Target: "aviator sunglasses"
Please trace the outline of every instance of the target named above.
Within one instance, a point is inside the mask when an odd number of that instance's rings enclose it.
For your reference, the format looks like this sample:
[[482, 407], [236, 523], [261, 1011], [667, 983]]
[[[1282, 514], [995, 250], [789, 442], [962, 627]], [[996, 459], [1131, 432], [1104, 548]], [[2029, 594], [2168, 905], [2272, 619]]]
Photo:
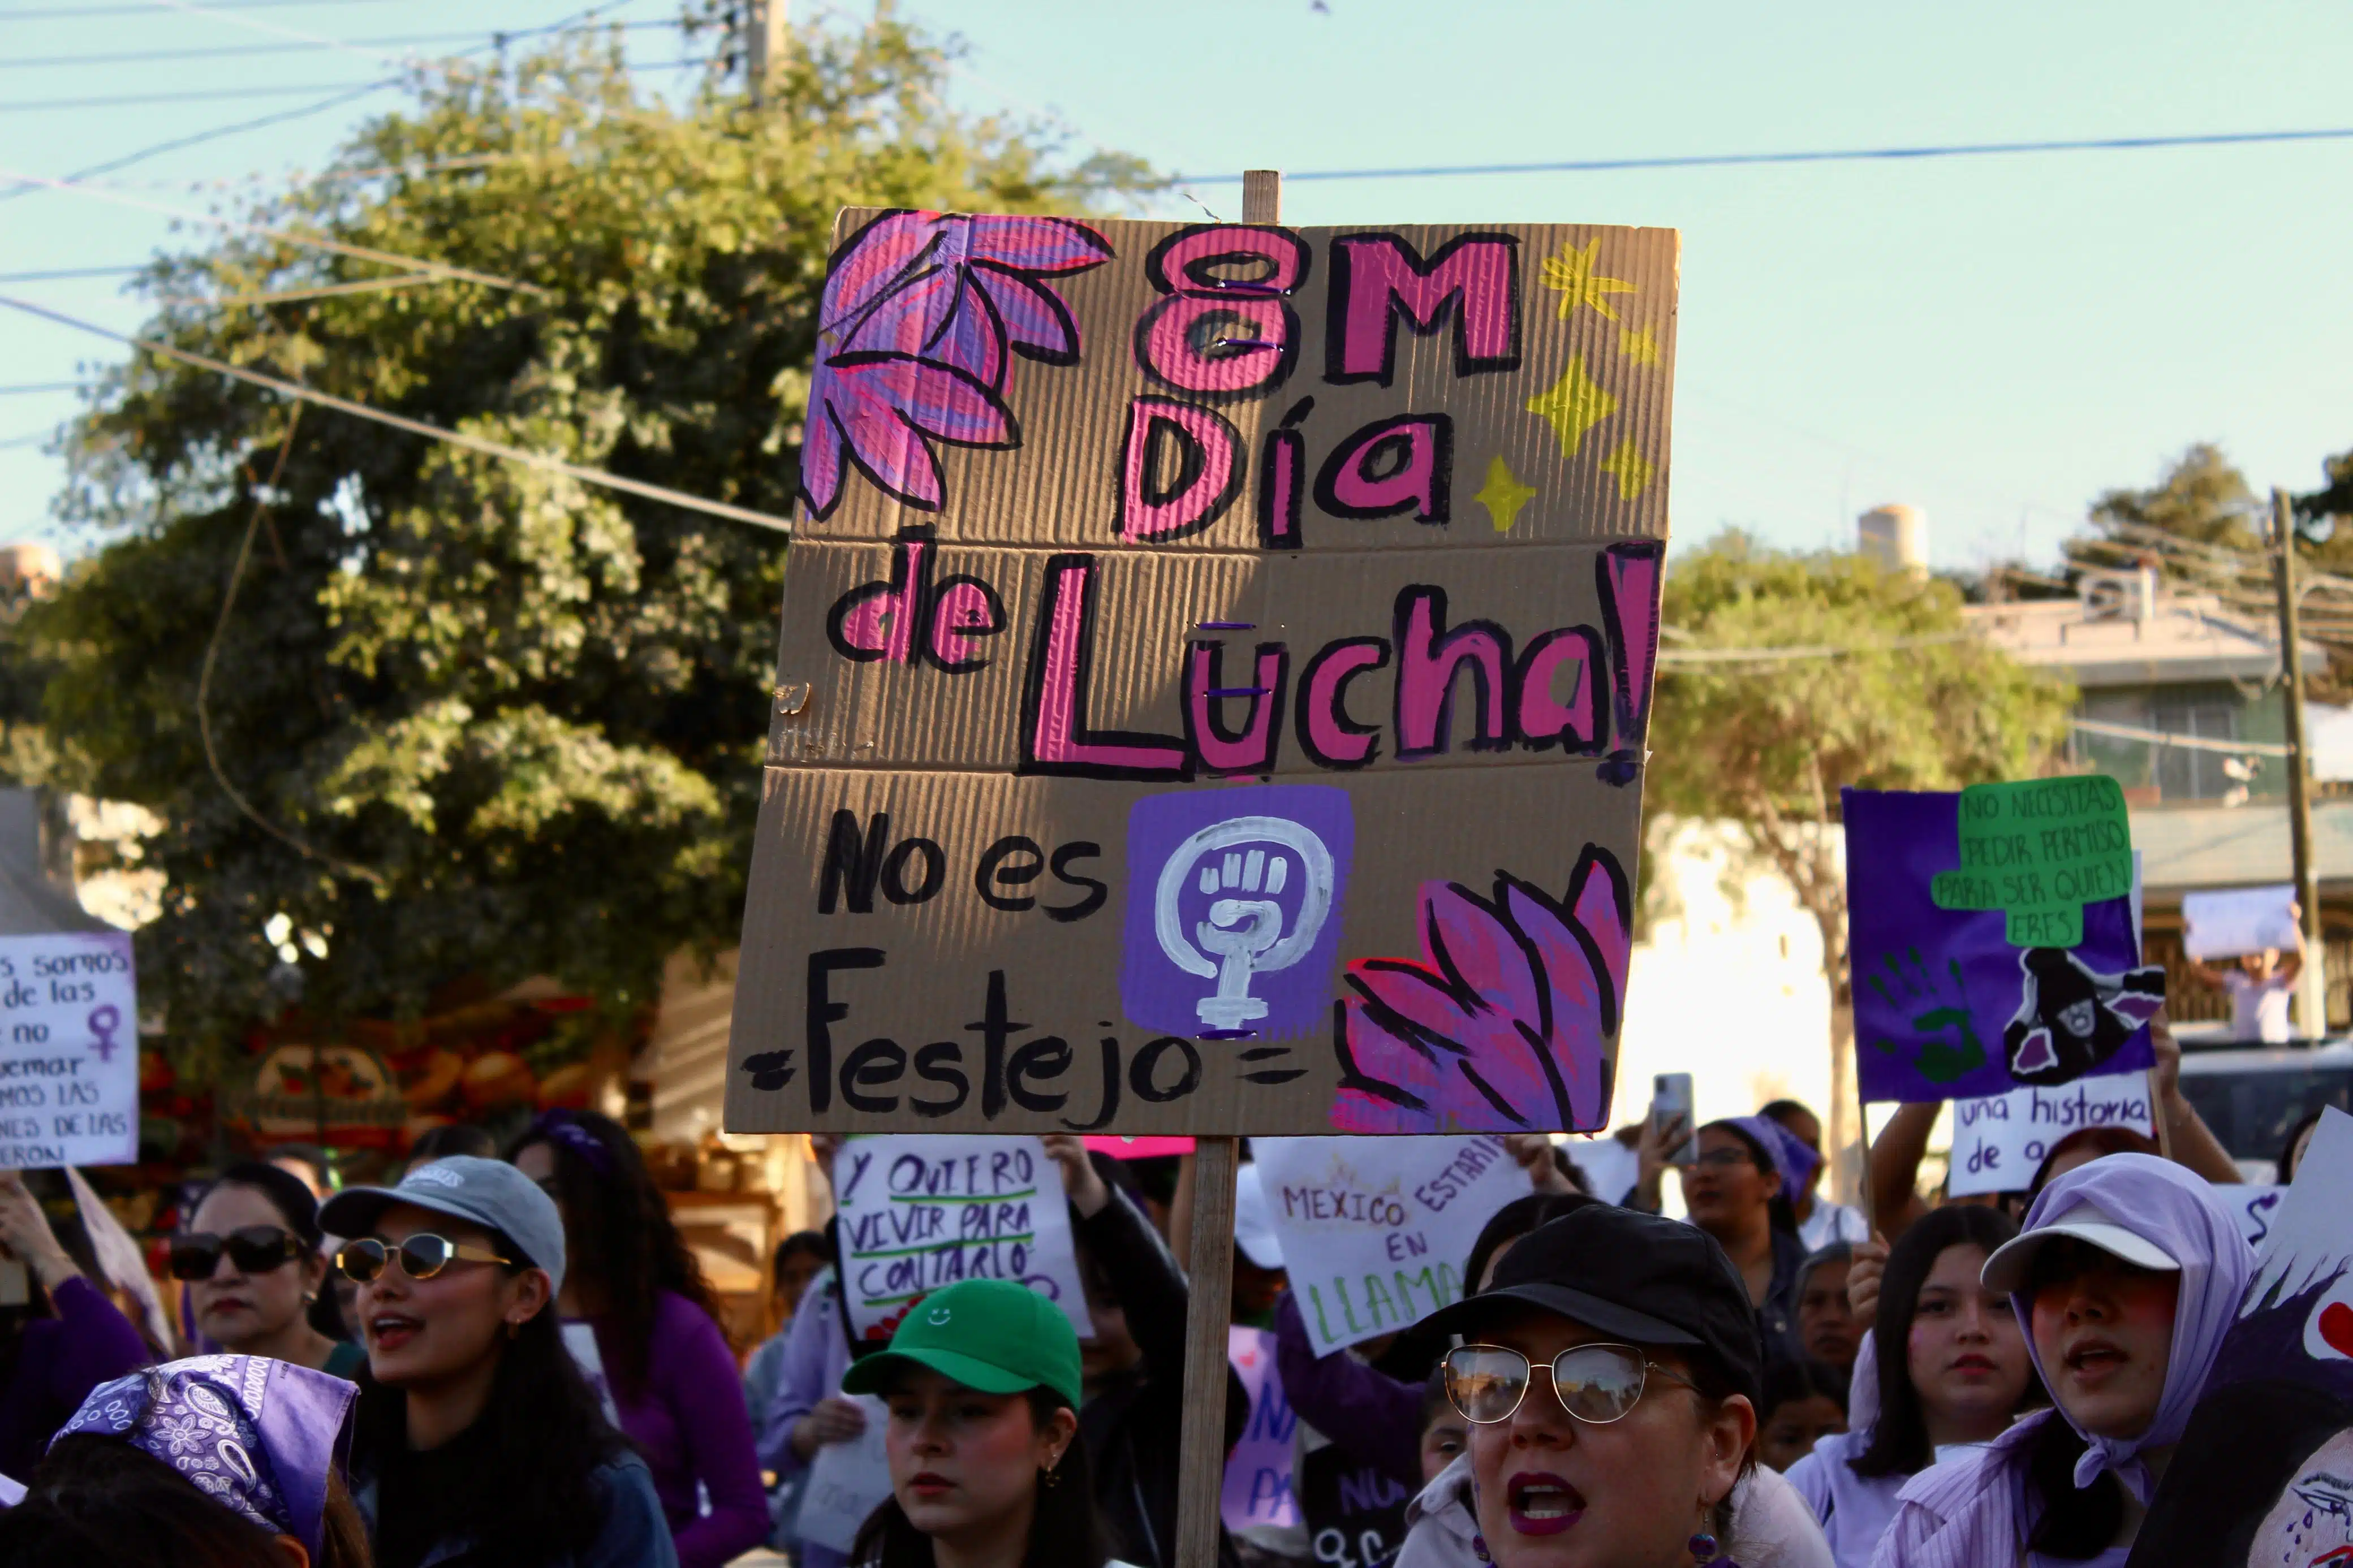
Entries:
[[[1572, 1347], [1556, 1357], [1547, 1369], [1555, 1394], [1568, 1415], [1588, 1425], [1607, 1425], [1623, 1418], [1633, 1409], [1644, 1392], [1648, 1373], [1655, 1372], [1670, 1382], [1696, 1389], [1692, 1381], [1648, 1359], [1638, 1347], [1617, 1343], [1590, 1343]], [[1494, 1345], [1467, 1344], [1451, 1351], [1442, 1364], [1449, 1400], [1466, 1421], [1483, 1426], [1509, 1420], [1523, 1404], [1535, 1367], [1522, 1352]]]
[[269, 1272], [301, 1257], [304, 1248], [298, 1239], [280, 1226], [258, 1225], [239, 1227], [224, 1236], [212, 1233], [188, 1233], [176, 1237], [170, 1247], [169, 1266], [172, 1277], [185, 1283], [211, 1279], [224, 1252], [239, 1272], [249, 1275]]
[[389, 1260], [396, 1255], [401, 1272], [413, 1280], [429, 1279], [443, 1271], [453, 1260], [512, 1266], [512, 1260], [484, 1247], [425, 1232], [408, 1237], [393, 1247], [372, 1237], [346, 1241], [335, 1255], [336, 1267], [345, 1277], [361, 1283], [372, 1282], [382, 1275]]

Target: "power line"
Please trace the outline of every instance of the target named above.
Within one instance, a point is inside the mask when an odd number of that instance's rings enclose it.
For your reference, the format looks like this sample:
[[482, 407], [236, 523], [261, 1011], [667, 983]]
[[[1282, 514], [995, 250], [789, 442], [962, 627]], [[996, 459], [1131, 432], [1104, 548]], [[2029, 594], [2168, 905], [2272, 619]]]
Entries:
[[[1284, 172], [1285, 182], [1324, 182], [1577, 173], [1849, 162], [1908, 161], [1993, 155], [2327, 142], [2353, 140], [2353, 127], [2257, 132], [1871, 147], [1760, 153], [1672, 155], [1501, 164], [1427, 166]], [[1196, 184], [1239, 184], [1244, 175], [1235, 173], [1173, 177], [1173, 181]]]
[[[400, 85], [405, 79], [392, 78], [371, 83], [310, 83], [64, 99], [0, 101], [0, 113], [32, 112], [208, 101], [227, 101], [277, 96], [294, 96], [347, 87], [362, 93]], [[707, 58], [624, 63], [628, 70], [651, 71], [707, 63]]]
[[1771, 664], [1881, 653], [1976, 640], [1979, 634], [1972, 627], [1947, 632], [1897, 638], [1873, 644], [1838, 645], [1806, 645], [1774, 647], [1738, 647], [1662, 648], [1655, 659], [1661, 667], [1729, 664]]
[[[165, 7], [148, 0], [143, 3], [0, 10], [0, 21], [97, 17], [115, 16], [148, 15]], [[263, 9], [300, 5], [313, 6], [344, 4], [385, 4], [394, 0], [216, 0], [216, 8], [226, 10]]]
[[461, 280], [545, 297], [551, 292], [541, 286], [427, 258], [417, 258], [193, 211], [121, 194], [0, 168], [0, 181], [45, 188], [111, 205], [152, 212], [164, 216], [262, 236], [280, 242], [431, 273], [451, 280]]
[[7, 273], [0, 273], [0, 283], [60, 280], [77, 279], [134, 274], [145, 270], [144, 265], [112, 266], [51, 269]]
[[789, 534], [793, 526], [784, 519], [657, 485], [403, 416], [228, 363], [165, 342], [130, 336], [32, 302], [0, 295], [0, 305], [303, 400], [412, 434], [628, 494]]
[[62, 382], [64, 383], [24, 384], [0, 386], [0, 395], [39, 395], [79, 390], [88, 384], [80, 382]]
[[[302, 41], [279, 43], [0, 59], [0, 69], [121, 65], [306, 53], [313, 53], [337, 47], [329, 41]], [[351, 40], [357, 47], [394, 47], [458, 42], [480, 44], [483, 37], [480, 28], [462, 32], [402, 36]], [[683, 23], [674, 20], [647, 20], [610, 24], [614, 31], [681, 27]]]

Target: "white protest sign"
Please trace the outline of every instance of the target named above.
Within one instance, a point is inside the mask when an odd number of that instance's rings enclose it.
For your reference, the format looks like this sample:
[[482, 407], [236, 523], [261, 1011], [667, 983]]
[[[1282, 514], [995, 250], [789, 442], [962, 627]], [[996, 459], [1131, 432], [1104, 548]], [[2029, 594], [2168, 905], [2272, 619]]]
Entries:
[[2215, 1193], [2238, 1223], [2242, 1235], [2251, 1245], [2261, 1247], [2290, 1188], [2274, 1184], [2249, 1184], [2214, 1187]]
[[137, 1005], [130, 934], [108, 931], [0, 937], [0, 1168], [22, 1169], [133, 1163], [137, 1160], [138, 1109]]
[[2061, 1086], [2020, 1088], [2001, 1096], [1953, 1100], [1953, 1140], [1947, 1190], [1951, 1196], [2026, 1190], [2051, 1147], [2071, 1133], [2091, 1127], [2114, 1126], [2153, 1136], [2154, 1128], [2147, 1071], [2136, 1069], [2125, 1073], [2083, 1078]]
[[1533, 1190], [1528, 1176], [1496, 1136], [1261, 1138], [1252, 1144], [1274, 1230], [1314, 1350], [1320, 1355], [1407, 1326], [1462, 1295], [1461, 1268], [1479, 1230], [1501, 1205]]
[[860, 1437], [820, 1447], [812, 1461], [795, 1528], [799, 1537], [847, 1554], [860, 1526], [892, 1491], [886, 1445], [888, 1408], [879, 1397], [869, 1395], [847, 1395], [865, 1412], [866, 1425]]
[[2232, 957], [2271, 950], [2292, 950], [2296, 944], [2296, 925], [2290, 912], [2295, 898], [2292, 883], [2260, 887], [2183, 894], [2184, 952], [2191, 959]]
[[834, 1162], [843, 1285], [853, 1338], [885, 1341], [913, 1304], [934, 1290], [966, 1279], [1004, 1279], [1026, 1285], [1058, 1302], [1082, 1339], [1093, 1333], [1079, 1277], [1061, 1173], [1036, 1137], [971, 1134], [857, 1136], [845, 1141]]

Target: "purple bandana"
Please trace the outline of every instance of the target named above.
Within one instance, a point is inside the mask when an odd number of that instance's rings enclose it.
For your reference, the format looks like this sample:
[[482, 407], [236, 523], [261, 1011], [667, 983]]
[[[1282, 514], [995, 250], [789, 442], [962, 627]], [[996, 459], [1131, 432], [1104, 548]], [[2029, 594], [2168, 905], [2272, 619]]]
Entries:
[[170, 1363], [97, 1387], [56, 1437], [79, 1434], [117, 1436], [167, 1464], [207, 1495], [267, 1531], [295, 1537], [316, 1563], [322, 1552], [323, 1515], [331, 1470], [343, 1468], [348, 1457], [349, 1417], [358, 1389], [342, 1378], [268, 1358], [214, 1354]]
[[528, 1138], [542, 1138], [557, 1144], [582, 1158], [600, 1178], [613, 1175], [615, 1163], [611, 1151], [586, 1127], [582, 1125], [568, 1111], [552, 1109], [539, 1116], [531, 1128]]
[[1820, 1163], [1821, 1158], [1794, 1134], [1771, 1119], [1758, 1115], [1726, 1119], [1719, 1124], [1739, 1130], [1762, 1148], [1780, 1182], [1780, 1194], [1794, 1204], [1804, 1194], [1806, 1179]]

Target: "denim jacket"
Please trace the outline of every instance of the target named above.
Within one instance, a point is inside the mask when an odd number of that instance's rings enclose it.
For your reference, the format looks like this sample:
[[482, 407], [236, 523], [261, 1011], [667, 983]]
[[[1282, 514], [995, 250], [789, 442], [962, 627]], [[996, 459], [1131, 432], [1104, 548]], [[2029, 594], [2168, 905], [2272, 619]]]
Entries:
[[[675, 1549], [646, 1462], [632, 1452], [602, 1466], [591, 1478], [605, 1497], [604, 1522], [596, 1542], [585, 1552], [550, 1563], [547, 1568], [678, 1568]], [[452, 1568], [469, 1563], [472, 1542], [462, 1537], [454, 1537], [438, 1543], [426, 1556], [418, 1568]], [[372, 1540], [375, 1534], [378, 1492], [377, 1479], [369, 1476], [356, 1484], [353, 1496]]]

